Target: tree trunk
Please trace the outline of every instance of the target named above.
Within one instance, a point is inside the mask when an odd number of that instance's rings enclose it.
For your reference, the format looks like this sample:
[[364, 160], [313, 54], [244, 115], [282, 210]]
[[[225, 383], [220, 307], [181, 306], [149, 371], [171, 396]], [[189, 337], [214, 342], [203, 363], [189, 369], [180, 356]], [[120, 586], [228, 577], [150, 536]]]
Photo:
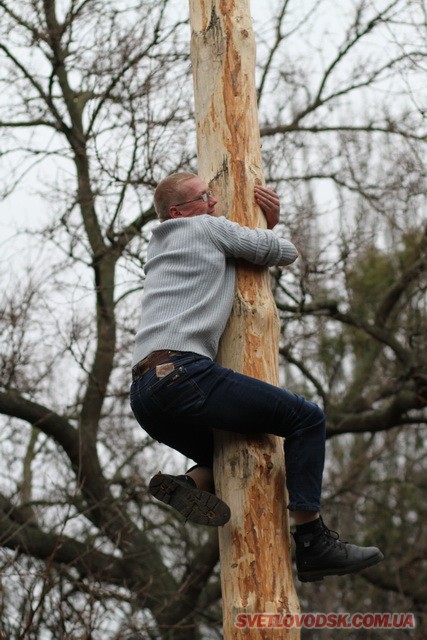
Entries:
[[[224, 640], [231, 640], [243, 637], [247, 640], [282, 638], [296, 639], [300, 635], [296, 629], [288, 633], [282, 628], [254, 628], [243, 631], [236, 626], [236, 615], [243, 613], [296, 613], [299, 609], [291, 571], [290, 546], [282, 439], [264, 435], [254, 438], [216, 432], [215, 479], [217, 492], [230, 506], [232, 513], [231, 521], [220, 529], [220, 543], [224, 630]], [[253, 189], [255, 183], [263, 183], [263, 177], [255, 85], [255, 48], [248, 0], [190, 0], [190, 19], [192, 30], [191, 53], [195, 94], [199, 176], [208, 183], [231, 219], [250, 227], [265, 225], [262, 215], [254, 200]], [[223, 365], [273, 384], [278, 384], [278, 320], [267, 269], [242, 264], [238, 266], [237, 285], [234, 308], [222, 340], [218, 359]]]

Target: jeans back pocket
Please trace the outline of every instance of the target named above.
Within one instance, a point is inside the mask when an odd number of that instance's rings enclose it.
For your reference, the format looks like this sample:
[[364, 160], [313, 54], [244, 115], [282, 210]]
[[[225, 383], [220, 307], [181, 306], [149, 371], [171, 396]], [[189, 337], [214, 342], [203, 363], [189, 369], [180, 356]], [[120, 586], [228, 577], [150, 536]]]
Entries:
[[203, 404], [206, 398], [205, 394], [199, 386], [185, 366], [179, 366], [171, 372], [160, 378], [154, 377], [147, 389], [152, 401], [161, 409], [165, 411], [170, 411], [173, 409], [176, 414], [190, 413], [199, 409]]

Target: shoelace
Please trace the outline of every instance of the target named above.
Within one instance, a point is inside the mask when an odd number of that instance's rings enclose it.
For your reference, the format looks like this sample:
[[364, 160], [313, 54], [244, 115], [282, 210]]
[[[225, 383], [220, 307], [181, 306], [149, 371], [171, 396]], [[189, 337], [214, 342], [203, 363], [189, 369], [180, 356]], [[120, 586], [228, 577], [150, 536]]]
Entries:
[[346, 542], [341, 540], [340, 540], [338, 532], [329, 529], [325, 524], [323, 520], [321, 515], [319, 515], [320, 524], [321, 524], [323, 532], [328, 539], [329, 537], [328, 543], [329, 545], [336, 544], [342, 548], [345, 548]]

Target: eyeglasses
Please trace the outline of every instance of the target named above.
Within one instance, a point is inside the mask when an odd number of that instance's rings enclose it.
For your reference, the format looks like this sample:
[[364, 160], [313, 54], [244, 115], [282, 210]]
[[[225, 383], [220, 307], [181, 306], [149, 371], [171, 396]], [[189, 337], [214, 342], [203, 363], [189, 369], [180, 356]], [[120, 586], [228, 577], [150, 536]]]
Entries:
[[198, 197], [191, 200], [175, 204], [174, 206], [182, 206], [186, 204], [200, 200], [201, 200], [206, 203], [211, 199], [214, 198], [213, 192], [209, 190], [209, 191], [203, 193], [199, 196]]

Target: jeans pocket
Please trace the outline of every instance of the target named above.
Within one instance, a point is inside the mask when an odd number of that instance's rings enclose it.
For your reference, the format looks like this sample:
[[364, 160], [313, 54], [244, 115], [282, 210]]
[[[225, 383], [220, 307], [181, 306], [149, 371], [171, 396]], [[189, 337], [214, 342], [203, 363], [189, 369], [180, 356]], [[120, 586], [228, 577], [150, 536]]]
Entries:
[[159, 379], [154, 378], [153, 383], [148, 387], [147, 391], [150, 396], [152, 401], [162, 410], [169, 411], [173, 409], [175, 414], [191, 413], [193, 411], [197, 411], [203, 404], [207, 396], [187, 371], [186, 367], [180, 366], [164, 377]]

